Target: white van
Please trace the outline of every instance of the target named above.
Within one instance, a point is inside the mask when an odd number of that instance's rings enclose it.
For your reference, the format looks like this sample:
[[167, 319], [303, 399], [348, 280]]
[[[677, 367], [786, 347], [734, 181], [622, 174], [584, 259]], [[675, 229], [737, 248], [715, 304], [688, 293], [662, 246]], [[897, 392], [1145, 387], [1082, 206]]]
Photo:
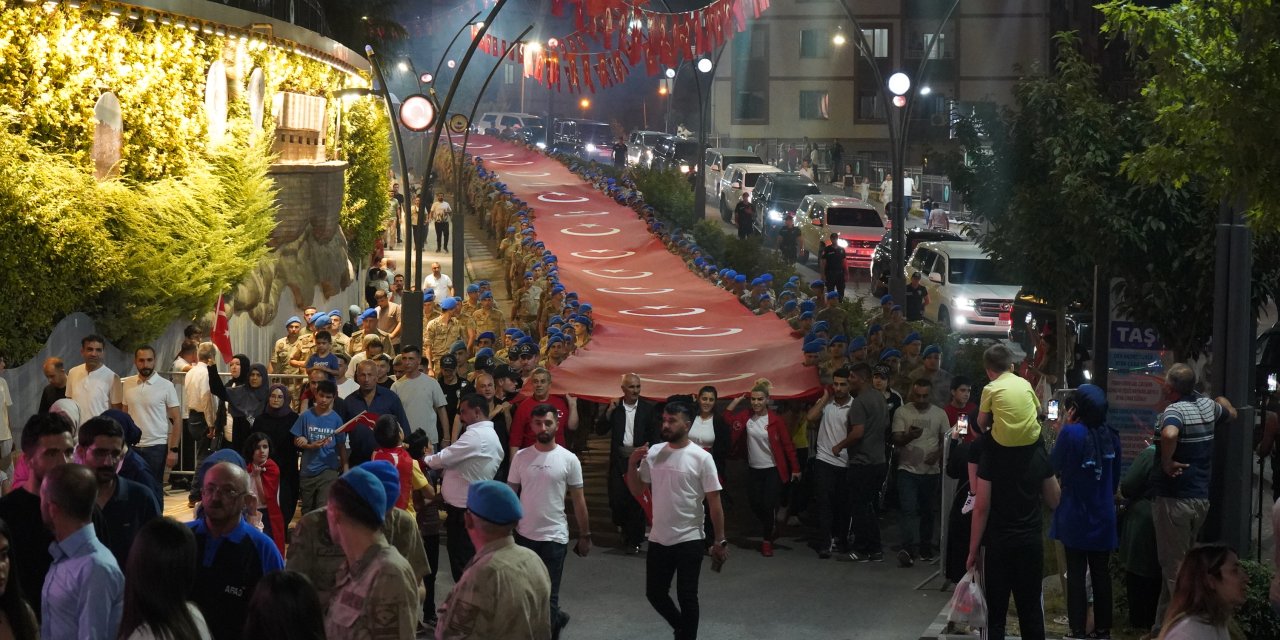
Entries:
[[1007, 336], [1011, 323], [1012, 303], [1022, 286], [1002, 266], [974, 242], [964, 241], [919, 242], [905, 266], [905, 277], [909, 279], [913, 272], [922, 273], [921, 282], [929, 291], [929, 303], [924, 310], [925, 319], [933, 320], [957, 333], [981, 335], [1000, 338]]

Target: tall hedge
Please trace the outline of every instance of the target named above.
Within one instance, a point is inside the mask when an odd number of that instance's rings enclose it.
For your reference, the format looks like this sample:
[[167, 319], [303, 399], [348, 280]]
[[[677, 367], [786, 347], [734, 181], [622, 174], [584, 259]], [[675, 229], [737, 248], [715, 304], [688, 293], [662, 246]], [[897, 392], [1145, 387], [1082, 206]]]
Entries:
[[377, 237], [381, 231], [390, 206], [390, 125], [381, 102], [371, 99], [355, 100], [345, 111], [343, 127], [342, 152], [349, 165], [345, 175], [345, 190], [341, 221], [347, 237], [349, 252], [353, 260], [362, 260], [370, 256]]

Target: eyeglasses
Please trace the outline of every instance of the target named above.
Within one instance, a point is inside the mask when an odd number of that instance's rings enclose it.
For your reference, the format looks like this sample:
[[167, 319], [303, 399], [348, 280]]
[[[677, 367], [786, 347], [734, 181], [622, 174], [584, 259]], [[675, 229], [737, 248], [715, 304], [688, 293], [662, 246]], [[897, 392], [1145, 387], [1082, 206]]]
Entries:
[[205, 485], [202, 489], [202, 495], [209, 497], [222, 497], [234, 499], [245, 493], [228, 485]]

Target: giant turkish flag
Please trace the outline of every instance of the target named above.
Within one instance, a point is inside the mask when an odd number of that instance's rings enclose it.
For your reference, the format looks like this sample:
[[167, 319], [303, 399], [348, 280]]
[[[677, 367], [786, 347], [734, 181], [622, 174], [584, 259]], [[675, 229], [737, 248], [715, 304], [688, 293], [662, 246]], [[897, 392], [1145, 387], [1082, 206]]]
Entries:
[[555, 391], [598, 400], [619, 396], [621, 375], [632, 371], [641, 377], [643, 396], [660, 399], [675, 394], [696, 394], [703, 385], [714, 385], [722, 397], [747, 393], [757, 378], [766, 377], [773, 382], [773, 398], [801, 396], [819, 387], [815, 370], [803, 366], [799, 341], [789, 336], [790, 326], [771, 313], [756, 317], [731, 294], [697, 277], [648, 230], [643, 220], [631, 209], [616, 203], [550, 157], [488, 137], [473, 135], [467, 151], [484, 159], [486, 166], [520, 198], [531, 204], [537, 235], [557, 257], [560, 281], [582, 301], [592, 303], [595, 326], [591, 342], [552, 371]]

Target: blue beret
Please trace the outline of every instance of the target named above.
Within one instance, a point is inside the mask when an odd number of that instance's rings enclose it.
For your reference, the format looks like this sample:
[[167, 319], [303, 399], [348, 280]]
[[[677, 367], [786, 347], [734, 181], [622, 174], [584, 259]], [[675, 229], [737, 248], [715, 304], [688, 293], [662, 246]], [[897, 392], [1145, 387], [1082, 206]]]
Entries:
[[902, 306], [898, 304], [894, 304], [891, 308], [891, 312], [894, 311], [900, 311], [902, 310]]
[[457, 340], [450, 346], [449, 351], [450, 353], [454, 353], [458, 351], [466, 351], [466, 344], [461, 340]]
[[880, 355], [880, 360], [885, 360], [892, 357], [902, 358], [902, 353], [897, 349], [893, 348], [889, 348], [882, 351]]
[[933, 344], [926, 346], [922, 353], [922, 357], [927, 357], [933, 354], [941, 354], [941, 348], [937, 345]]
[[486, 291], [481, 293], [480, 298], [481, 300], [488, 299], [492, 299], [493, 297], [492, 293], [488, 291]]
[[880, 298], [880, 304], [882, 305], [889, 304], [893, 302], [893, 298], [891, 294], [886, 294]]
[[768, 293], [766, 291], [766, 293], [759, 294], [758, 299], [762, 301], [767, 299], [771, 300], [772, 296]]
[[869, 336], [874, 335], [882, 331], [881, 325], [877, 324], [873, 324], [868, 328], [867, 335]]
[[457, 302], [454, 298], [450, 297], [444, 299], [440, 304], [441, 309], [446, 311], [454, 309], [457, 305]]
[[774, 279], [772, 275], [773, 274], [767, 273], [760, 275], [761, 280], [764, 282], [770, 282]]
[[819, 353], [825, 349], [825, 345], [821, 339], [817, 339], [806, 343], [802, 347], [803, 353]]
[[923, 340], [918, 332], [910, 332], [904, 339], [902, 344], [905, 346], [913, 342], [918, 342]]
[[799, 317], [800, 320], [811, 319], [814, 317], [812, 311], [803, 311]]
[[736, 271], [732, 269], [728, 269], [725, 274], [729, 277], [735, 277], [738, 275]]
[[799, 276], [797, 275], [793, 275], [788, 278], [788, 282], [795, 282], [799, 281]]
[[400, 480], [398, 471], [391, 462], [384, 460], [368, 461], [357, 466], [363, 468], [376, 477], [382, 483], [386, 496], [387, 511], [398, 502], [400, 495]]
[[434, 292], [429, 290], [423, 293], [423, 299], [424, 303], [427, 302], [435, 302], [435, 296]]
[[825, 287], [825, 283], [822, 279], [813, 280], [810, 284], [810, 288], [818, 288]]
[[789, 300], [782, 305], [782, 310], [788, 312], [793, 310], [797, 308], [797, 303], [793, 300]]
[[291, 324], [295, 323], [302, 324], [301, 319], [296, 315], [290, 317], [286, 322], [286, 327]]
[[363, 322], [368, 319], [377, 317], [377, 312], [376, 308], [370, 308], [362, 312], [359, 317], [359, 321]]
[[513, 328], [509, 328], [504, 331], [505, 335], [509, 336], [522, 333], [519, 329]]
[[473, 514], [491, 523], [502, 525], [516, 523], [523, 515], [521, 504], [515, 493], [506, 483], [493, 480], [486, 480], [472, 483], [468, 489], [467, 510]]
[[816, 307], [816, 303], [812, 300], [805, 300], [800, 303], [800, 308], [803, 310], [814, 310]]
[[330, 322], [330, 314], [323, 312], [318, 312], [310, 317], [310, 323], [317, 326], [326, 325]]
[[512, 226], [507, 227], [507, 231], [508, 233], [512, 233], [516, 231], [516, 227]]
[[329, 312], [330, 317], [331, 316], [336, 316], [340, 318], [342, 317], [342, 315], [341, 310], [337, 309], [334, 309]]
[[839, 335], [839, 334], [831, 338], [830, 342], [831, 344], [842, 343], [848, 343], [849, 341], [848, 337], [844, 335]]
[[387, 509], [387, 495], [382, 483], [377, 476], [361, 466], [357, 466], [351, 469], [341, 476], [341, 480], [347, 484], [377, 515], [380, 523], [384, 520]]
[[850, 352], [867, 348], [867, 341], [865, 337], [861, 336], [855, 336], [850, 342], [848, 348]]
[[753, 279], [750, 283], [752, 287], [758, 286], [763, 284], [764, 281], [760, 278], [758, 277]]
[[746, 282], [746, 276], [742, 274], [739, 274], [734, 277], [735, 282]]
[[480, 280], [475, 283], [481, 287], [491, 286], [491, 285], [490, 281], [486, 280]]
[[486, 338], [491, 340], [496, 339], [496, 335], [490, 331], [486, 331], [481, 333], [477, 337], [477, 339], [486, 339]]
[[797, 289], [796, 283], [792, 281], [787, 281], [783, 286], [783, 290], [793, 290]]
[[582, 303], [580, 309], [584, 312], [589, 311], [592, 309], [592, 305], [588, 303]]
[[814, 332], [821, 331], [825, 331], [829, 330], [829, 323], [826, 321], [818, 321], [813, 325], [812, 329]]
[[841, 294], [837, 291], [834, 290], [826, 292], [825, 296], [827, 299], [838, 298]]
[[494, 355], [493, 349], [487, 347], [479, 350], [476, 354], [477, 358], [486, 356], [491, 357]]
[[466, 293], [478, 293], [480, 289], [479, 285], [475, 283], [471, 283], [466, 288]]

